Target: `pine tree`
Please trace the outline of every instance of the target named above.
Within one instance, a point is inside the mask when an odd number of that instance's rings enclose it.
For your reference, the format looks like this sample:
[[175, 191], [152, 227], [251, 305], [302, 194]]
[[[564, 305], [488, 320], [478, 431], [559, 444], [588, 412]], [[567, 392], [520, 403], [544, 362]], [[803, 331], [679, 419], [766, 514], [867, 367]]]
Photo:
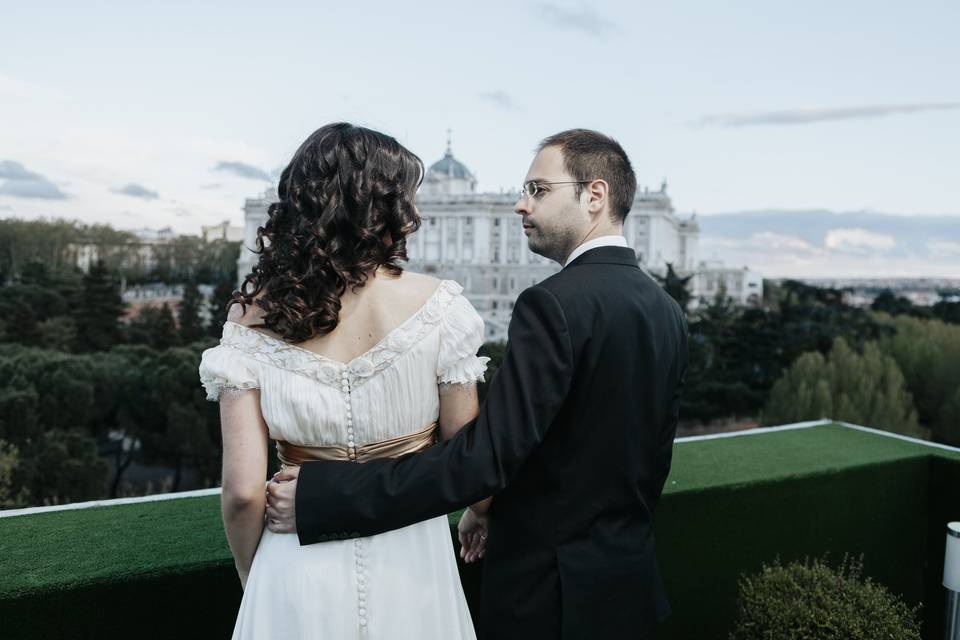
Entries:
[[185, 284], [183, 297], [178, 305], [178, 318], [181, 339], [184, 344], [189, 344], [204, 337], [204, 330], [199, 315], [201, 299], [196, 282], [191, 281]]
[[154, 327], [153, 347], [159, 350], [165, 350], [180, 344], [180, 337], [178, 332], [175, 318], [169, 305], [165, 302], [161, 307], [156, 318], [156, 323]]
[[125, 304], [120, 296], [119, 287], [102, 261], [98, 261], [83, 279], [83, 292], [77, 303], [77, 346], [79, 351], [102, 351], [107, 350], [117, 343], [120, 326], [120, 319], [124, 312]]
[[14, 303], [12, 308], [5, 319], [5, 341], [21, 344], [27, 346], [37, 346], [40, 342], [40, 334], [37, 317], [33, 309], [29, 304], [19, 300]]
[[676, 273], [672, 264], [667, 262], [667, 272], [665, 276], [654, 276], [668, 294], [680, 305], [682, 309], [686, 312], [690, 301], [691, 295], [688, 289], [688, 283], [693, 277], [693, 275], [681, 277]]
[[224, 280], [218, 283], [208, 302], [208, 307], [209, 319], [206, 330], [208, 336], [219, 338], [222, 332], [223, 326], [227, 316], [226, 305], [231, 298], [234, 288], [232, 281]]

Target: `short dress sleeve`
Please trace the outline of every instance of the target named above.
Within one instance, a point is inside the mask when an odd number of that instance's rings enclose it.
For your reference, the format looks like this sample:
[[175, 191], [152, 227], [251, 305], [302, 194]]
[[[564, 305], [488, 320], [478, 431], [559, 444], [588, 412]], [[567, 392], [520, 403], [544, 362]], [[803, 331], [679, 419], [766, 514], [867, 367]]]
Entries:
[[440, 322], [440, 346], [437, 370], [437, 380], [442, 390], [453, 385], [469, 385], [483, 380], [489, 358], [478, 356], [477, 352], [484, 342], [484, 321], [464, 295], [456, 295]]
[[256, 389], [260, 388], [257, 363], [244, 352], [222, 340], [220, 345], [206, 350], [202, 354], [199, 370], [200, 380], [207, 394], [206, 399], [210, 401], [219, 401], [223, 390], [228, 388], [237, 389]]

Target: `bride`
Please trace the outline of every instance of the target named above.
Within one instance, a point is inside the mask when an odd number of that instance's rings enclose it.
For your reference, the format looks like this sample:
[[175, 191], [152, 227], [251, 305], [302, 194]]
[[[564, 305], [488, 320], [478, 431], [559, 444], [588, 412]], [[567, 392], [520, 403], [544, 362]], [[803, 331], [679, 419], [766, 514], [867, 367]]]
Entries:
[[[295, 535], [274, 534], [263, 527], [269, 437], [275, 440], [282, 467], [313, 459], [364, 460], [413, 452], [450, 437], [479, 411], [474, 383], [482, 379], [487, 359], [475, 355], [483, 340], [483, 322], [456, 282], [403, 271], [399, 263], [406, 258], [405, 239], [421, 225], [413, 200], [423, 174], [422, 162], [393, 138], [365, 128], [337, 122], [317, 130], [300, 147], [280, 177], [278, 195], [257, 238], [258, 262], [234, 296], [219, 346], [204, 351], [199, 372], [209, 400], [220, 401], [223, 447], [222, 511], [226, 533], [244, 592], [232, 638], [339, 638], [443, 639], [476, 638], [460, 582], [447, 518], [440, 517], [371, 537], [300, 546]], [[487, 502], [472, 506], [473, 515], [485, 513]]]

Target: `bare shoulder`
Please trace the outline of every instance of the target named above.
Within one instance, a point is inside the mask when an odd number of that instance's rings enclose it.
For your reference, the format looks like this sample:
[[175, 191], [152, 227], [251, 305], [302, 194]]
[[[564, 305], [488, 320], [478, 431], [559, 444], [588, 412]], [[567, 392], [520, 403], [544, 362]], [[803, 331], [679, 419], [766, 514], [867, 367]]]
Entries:
[[387, 275], [381, 280], [378, 275], [378, 284], [382, 290], [389, 290], [392, 295], [409, 299], [425, 298], [435, 291], [441, 282], [438, 278], [426, 274], [405, 270], [400, 275]]
[[245, 311], [241, 304], [235, 303], [230, 306], [227, 315], [227, 320], [233, 322], [246, 326], [256, 325], [262, 323], [264, 312], [258, 305], [246, 305]]
[[416, 272], [408, 271], [404, 271], [400, 278], [407, 290], [411, 295], [418, 293], [428, 296], [440, 286], [441, 280], [433, 276]]
[[425, 303], [434, 293], [441, 284], [441, 279], [428, 275], [405, 270], [398, 276], [390, 276], [379, 282], [377, 296], [381, 302], [401, 314], [408, 315]]

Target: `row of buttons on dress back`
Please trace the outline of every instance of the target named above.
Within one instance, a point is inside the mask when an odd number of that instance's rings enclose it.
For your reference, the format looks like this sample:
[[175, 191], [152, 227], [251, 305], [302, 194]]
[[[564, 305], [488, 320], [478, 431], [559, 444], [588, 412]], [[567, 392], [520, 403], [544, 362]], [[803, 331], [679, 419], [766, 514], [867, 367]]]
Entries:
[[344, 394], [346, 405], [347, 426], [348, 446], [348, 456], [351, 461], [356, 462], [356, 445], [353, 427], [352, 408], [350, 394], [350, 383], [347, 371], [344, 369], [341, 375], [341, 388]]
[[[362, 631], [366, 631], [367, 620], [366, 613], [366, 571], [364, 563], [364, 541], [357, 538], [354, 542], [354, 552], [356, 569], [359, 623]], [[345, 369], [341, 376], [341, 388], [344, 394], [346, 405], [348, 448], [348, 456], [351, 461], [356, 462], [356, 444], [353, 426], [352, 410], [350, 392], [350, 383], [348, 374]]]

